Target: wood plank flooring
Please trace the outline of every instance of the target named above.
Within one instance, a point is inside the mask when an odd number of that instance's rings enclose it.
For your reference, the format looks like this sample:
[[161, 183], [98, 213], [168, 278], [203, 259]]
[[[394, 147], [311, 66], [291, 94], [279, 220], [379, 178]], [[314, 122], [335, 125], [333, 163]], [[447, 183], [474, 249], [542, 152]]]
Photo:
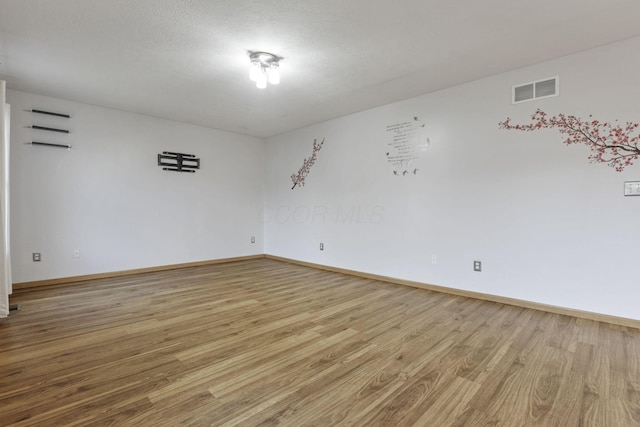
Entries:
[[0, 426], [551, 426], [640, 426], [640, 330], [417, 289], [293, 265], [267, 259], [260, 259], [92, 281], [76, 285], [17, 291], [10, 302], [21, 304], [21, 310], [0, 321]]

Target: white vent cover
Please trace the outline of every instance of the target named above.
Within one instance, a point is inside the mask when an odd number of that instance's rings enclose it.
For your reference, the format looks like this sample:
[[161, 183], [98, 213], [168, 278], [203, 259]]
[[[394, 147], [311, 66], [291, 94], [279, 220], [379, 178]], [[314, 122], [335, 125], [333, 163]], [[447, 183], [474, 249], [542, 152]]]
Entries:
[[559, 95], [559, 76], [545, 79], [523, 84], [517, 85], [512, 87], [512, 102], [513, 104], [551, 97]]

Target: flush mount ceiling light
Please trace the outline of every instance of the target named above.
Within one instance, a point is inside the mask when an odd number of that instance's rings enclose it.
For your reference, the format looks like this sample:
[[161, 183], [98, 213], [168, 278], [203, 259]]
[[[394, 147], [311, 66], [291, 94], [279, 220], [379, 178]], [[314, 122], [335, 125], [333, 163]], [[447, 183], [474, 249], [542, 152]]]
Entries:
[[268, 82], [274, 85], [280, 84], [279, 62], [282, 58], [270, 53], [264, 52], [255, 52], [249, 51], [248, 53], [251, 61], [250, 78], [252, 81], [256, 82], [256, 87], [261, 89], [266, 88]]

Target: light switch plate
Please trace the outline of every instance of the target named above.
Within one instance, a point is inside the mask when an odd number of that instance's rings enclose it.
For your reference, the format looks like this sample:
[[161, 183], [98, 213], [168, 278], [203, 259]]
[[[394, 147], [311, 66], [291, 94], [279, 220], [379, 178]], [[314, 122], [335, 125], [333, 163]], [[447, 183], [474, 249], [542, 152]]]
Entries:
[[640, 196], [640, 181], [626, 181], [624, 184], [624, 195], [627, 196]]

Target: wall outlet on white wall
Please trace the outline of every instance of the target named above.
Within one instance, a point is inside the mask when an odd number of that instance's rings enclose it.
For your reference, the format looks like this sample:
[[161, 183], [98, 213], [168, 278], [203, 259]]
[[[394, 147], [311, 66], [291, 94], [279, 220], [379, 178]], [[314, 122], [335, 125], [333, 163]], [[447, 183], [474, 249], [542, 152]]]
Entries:
[[474, 261], [473, 266], [474, 271], [480, 272], [481, 270], [482, 272], [482, 263], [483, 262], [475, 260], [477, 261]]
[[255, 236], [251, 236], [251, 243], [254, 244], [255, 242]]
[[76, 249], [73, 250], [73, 254], [74, 258], [79, 258], [80, 256], [80, 250], [76, 248]]
[[33, 262], [40, 262], [41, 260], [41, 253], [34, 253], [33, 252], [32, 257]]
[[320, 243], [319, 248], [322, 252], [324, 249], [324, 244], [322, 243]]

